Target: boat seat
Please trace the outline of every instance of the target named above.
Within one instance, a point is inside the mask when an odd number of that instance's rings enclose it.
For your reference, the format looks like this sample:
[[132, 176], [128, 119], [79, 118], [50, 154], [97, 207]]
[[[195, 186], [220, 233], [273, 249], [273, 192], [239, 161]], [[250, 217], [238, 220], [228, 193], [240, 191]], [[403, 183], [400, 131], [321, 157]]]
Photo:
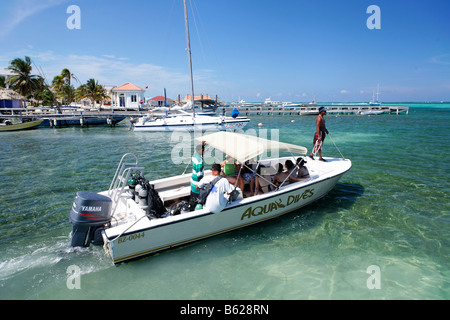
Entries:
[[[176, 199], [190, 196], [191, 188], [190, 184], [191, 180], [191, 174], [185, 174], [180, 176], [165, 178], [152, 182], [161, 199], [164, 203], [168, 201]], [[212, 174], [211, 170], [205, 170], [204, 175], [205, 177], [213, 175]]]
[[164, 203], [168, 201], [183, 197], [190, 196], [191, 188], [190, 184], [187, 186], [183, 186], [173, 189], [169, 189], [158, 191], [158, 193], [160, 197], [163, 202]]

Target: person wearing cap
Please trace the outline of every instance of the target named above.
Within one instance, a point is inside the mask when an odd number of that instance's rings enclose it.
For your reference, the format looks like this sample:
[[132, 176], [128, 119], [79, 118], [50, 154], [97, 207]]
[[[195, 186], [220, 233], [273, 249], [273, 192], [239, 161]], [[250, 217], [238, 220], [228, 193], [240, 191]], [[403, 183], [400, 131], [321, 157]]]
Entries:
[[327, 109], [324, 107], [320, 107], [319, 110], [319, 114], [316, 119], [316, 130], [313, 141], [313, 147], [314, 145], [311, 155], [310, 153], [310, 158], [314, 159], [313, 154], [317, 152], [318, 152], [319, 156], [319, 160], [322, 161], [326, 162], [326, 161], [322, 156], [322, 150], [323, 142], [326, 136], [327, 133], [328, 135], [328, 130], [326, 129], [324, 117], [326, 115]]
[[307, 168], [303, 165], [308, 162], [304, 159], [305, 158], [299, 157], [296, 162], [297, 162], [298, 169], [297, 170], [297, 178], [299, 178], [303, 180], [311, 178], [310, 177], [309, 172]]

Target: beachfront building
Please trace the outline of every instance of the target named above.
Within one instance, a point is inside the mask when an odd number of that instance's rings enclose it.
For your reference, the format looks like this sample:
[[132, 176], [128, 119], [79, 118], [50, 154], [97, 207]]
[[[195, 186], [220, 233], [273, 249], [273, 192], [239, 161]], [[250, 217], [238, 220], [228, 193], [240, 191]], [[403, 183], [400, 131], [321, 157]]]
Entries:
[[21, 96], [21, 95], [10, 89], [2, 88], [0, 88], [0, 108], [4, 109], [5, 108], [19, 108], [23, 107], [21, 102], [25, 100], [25, 98]]
[[167, 98], [166, 97], [166, 102], [164, 96], [158, 96], [148, 100], [147, 103], [150, 107], [161, 107], [165, 106], [165, 102], [169, 108], [171, 106], [176, 102], [174, 100]]
[[[194, 99], [195, 101], [200, 100], [212, 100], [212, 98], [210, 96], [206, 95], [200, 95], [198, 96], [194, 96]], [[193, 96], [188, 95], [186, 96], [185, 96], [183, 101], [191, 101], [191, 97]]]
[[144, 96], [145, 90], [131, 83], [127, 83], [118, 87], [114, 87], [111, 91], [111, 106], [114, 108], [119, 108], [132, 109], [139, 110], [142, 105], [143, 107], [144, 101]]

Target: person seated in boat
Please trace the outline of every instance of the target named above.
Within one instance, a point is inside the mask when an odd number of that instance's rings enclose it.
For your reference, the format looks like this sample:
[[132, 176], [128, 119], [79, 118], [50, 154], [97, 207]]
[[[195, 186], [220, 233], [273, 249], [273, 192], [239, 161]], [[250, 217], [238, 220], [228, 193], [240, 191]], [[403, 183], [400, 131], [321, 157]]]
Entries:
[[296, 162], [297, 162], [298, 169], [297, 170], [296, 177], [302, 180], [305, 180], [310, 178], [309, 172], [307, 168], [303, 165], [307, 162], [306, 161], [304, 158], [299, 157]]
[[255, 180], [255, 190], [254, 194], [257, 195], [265, 193], [271, 191], [272, 179], [270, 174], [267, 174], [268, 172], [267, 168], [263, 165], [259, 163], [257, 170], [257, 174]]
[[291, 160], [286, 160], [285, 163], [286, 171], [283, 171], [283, 168], [281, 162], [279, 165], [278, 173], [275, 175], [273, 180], [274, 184], [278, 186], [279, 188], [282, 184], [284, 185], [288, 185], [289, 183], [296, 182], [303, 180], [304, 179], [297, 178], [294, 164]]
[[252, 197], [254, 194], [255, 183], [256, 173], [251, 170], [250, 167], [251, 165], [248, 160], [242, 168], [242, 171], [241, 171], [243, 179], [244, 179], [245, 183], [248, 183], [250, 187], [250, 193]]
[[284, 172], [284, 167], [282, 163], [279, 163], [277, 172], [273, 178], [273, 182], [276, 186], [280, 186], [283, 181], [287, 178], [288, 174], [287, 172]]
[[[228, 180], [224, 178], [218, 180], [212, 188], [209, 194], [206, 199], [206, 204], [205, 202], [204, 208], [208, 209], [210, 212], [215, 213], [221, 212], [226, 206], [228, 202], [229, 197], [233, 197], [236, 192], [234, 186], [228, 182]], [[202, 188], [206, 184], [212, 181], [217, 177], [221, 175], [221, 164], [213, 164], [212, 169], [212, 176], [205, 177], [196, 185], [197, 189]]]
[[[241, 190], [244, 190], [245, 181], [239, 173], [241, 164], [232, 157], [227, 155], [225, 160], [221, 163], [222, 171], [222, 173], [231, 184], [236, 185], [238, 184]], [[244, 193], [242, 197], [245, 197]]]

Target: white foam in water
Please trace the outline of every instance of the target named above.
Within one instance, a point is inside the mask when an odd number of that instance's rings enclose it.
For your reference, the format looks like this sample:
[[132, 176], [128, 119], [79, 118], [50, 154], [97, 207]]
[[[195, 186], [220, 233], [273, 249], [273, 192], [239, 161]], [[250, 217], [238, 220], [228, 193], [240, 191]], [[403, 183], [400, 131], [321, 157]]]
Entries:
[[56, 256], [54, 253], [57, 249], [61, 249], [60, 244], [56, 244], [52, 247], [43, 247], [35, 249], [28, 247], [31, 251], [30, 253], [26, 253], [16, 257], [11, 258], [5, 261], [0, 262], [0, 280], [5, 280], [29, 269], [40, 267], [50, 266], [56, 264], [64, 257], [60, 256]]
[[44, 242], [39, 242], [21, 249], [13, 250], [9, 249], [10, 252], [21, 252], [20, 255], [8, 258], [0, 262], [0, 281], [9, 279], [26, 272], [36, 273], [50, 271], [54, 267], [61, 263], [68, 266], [75, 263], [78, 265], [85, 264], [81, 270], [81, 274], [86, 274], [106, 268], [112, 265], [112, 262], [103, 264], [98, 261], [105, 261], [104, 257], [105, 255], [102, 249], [94, 247], [88, 248], [74, 248], [70, 247], [70, 239], [67, 237], [56, 237]]

